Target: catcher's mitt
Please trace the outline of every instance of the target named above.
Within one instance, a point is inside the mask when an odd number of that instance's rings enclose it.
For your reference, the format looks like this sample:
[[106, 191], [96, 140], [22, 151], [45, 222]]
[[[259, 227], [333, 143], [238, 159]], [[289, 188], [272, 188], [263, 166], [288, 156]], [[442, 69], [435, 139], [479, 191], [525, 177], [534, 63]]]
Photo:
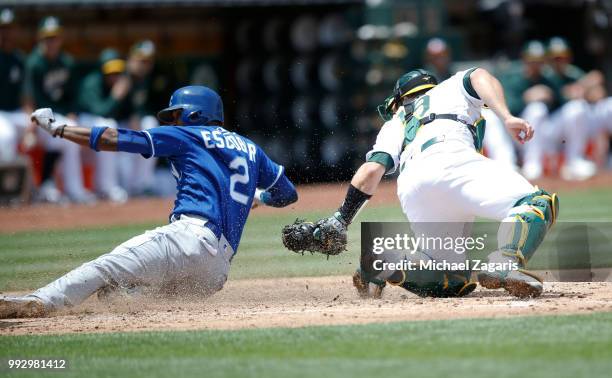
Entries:
[[347, 240], [347, 230], [345, 225], [336, 218], [332, 217], [320, 220], [316, 223], [308, 222], [298, 219], [292, 224], [284, 226], [282, 230], [282, 239], [284, 246], [295, 252], [302, 253], [305, 251], [312, 252], [318, 252], [327, 255], [336, 255], [346, 250]]

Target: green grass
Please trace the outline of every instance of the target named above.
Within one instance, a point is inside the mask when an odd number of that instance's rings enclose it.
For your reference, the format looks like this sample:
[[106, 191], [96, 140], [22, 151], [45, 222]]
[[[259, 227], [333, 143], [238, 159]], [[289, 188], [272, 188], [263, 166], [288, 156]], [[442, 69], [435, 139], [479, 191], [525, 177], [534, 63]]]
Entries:
[[[115, 375], [135, 377], [198, 376], [213, 377], [395, 377], [399, 376], [424, 377], [472, 376], [477, 377], [607, 377], [612, 369], [612, 314], [595, 314], [583, 316], [519, 317], [505, 319], [485, 319], [412, 322], [349, 326], [263, 329], [232, 331], [162, 332], [40, 336], [0, 337], [0, 358], [40, 358], [44, 357], [67, 358], [69, 367], [61, 376], [77, 376], [99, 377]], [[19, 372], [24, 376], [36, 376], [34, 372]]]
[[[44, 284], [82, 263], [112, 250], [115, 246], [128, 239], [158, 225], [146, 224], [129, 226], [63, 231], [25, 232], [10, 234], [0, 234], [0, 291], [31, 289]], [[255, 211], [249, 218], [238, 254], [232, 264], [230, 279], [275, 277], [315, 276], [347, 274], [355, 270], [359, 254], [360, 229], [356, 224], [351, 228], [348, 252], [327, 260], [320, 255], [299, 256], [285, 249], [280, 242], [280, 227], [291, 222], [297, 217], [311, 219], [329, 216], [329, 211], [307, 212], [291, 215], [259, 214]], [[561, 195], [561, 221], [589, 220], [595, 222], [612, 221], [612, 190], [599, 190]], [[367, 207], [359, 217], [357, 221], [405, 221], [399, 206]], [[612, 266], [612, 256], [607, 251], [607, 243], [596, 261], [598, 266]], [[545, 267], [551, 263], [547, 252], [537, 254], [533, 261], [534, 267]], [[551, 234], [550, 241], [556, 240], [556, 236]]]

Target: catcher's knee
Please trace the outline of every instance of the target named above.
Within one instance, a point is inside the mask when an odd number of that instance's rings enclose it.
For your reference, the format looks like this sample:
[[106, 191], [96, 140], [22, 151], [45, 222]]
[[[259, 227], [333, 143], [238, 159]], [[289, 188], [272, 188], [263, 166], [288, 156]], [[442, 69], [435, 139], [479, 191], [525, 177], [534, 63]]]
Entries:
[[557, 219], [559, 211], [559, 202], [556, 193], [550, 194], [543, 190], [539, 190], [519, 200], [511, 210], [506, 218], [501, 221], [497, 237], [499, 249], [517, 256], [520, 264], [524, 266], [534, 253], [543, 240], [547, 232]]

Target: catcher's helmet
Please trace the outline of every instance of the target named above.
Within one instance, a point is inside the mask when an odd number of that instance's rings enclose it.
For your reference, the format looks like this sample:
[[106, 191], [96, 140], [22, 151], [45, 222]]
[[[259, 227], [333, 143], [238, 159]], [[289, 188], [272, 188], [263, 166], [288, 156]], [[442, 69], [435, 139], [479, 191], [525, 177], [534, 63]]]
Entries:
[[223, 104], [221, 98], [216, 92], [209, 88], [204, 86], [187, 86], [176, 90], [170, 98], [169, 107], [162, 110], [156, 115], [161, 122], [168, 124], [174, 122], [173, 112], [177, 110], [182, 110], [180, 118], [183, 124], [188, 125], [205, 125], [214, 122], [223, 124]]
[[378, 111], [383, 120], [389, 120], [393, 113], [392, 110], [394, 105], [401, 104], [401, 98], [414, 94], [428, 90], [437, 85], [438, 81], [434, 75], [423, 69], [416, 69], [403, 75], [396, 81], [392, 95], [386, 98], [384, 103], [378, 107]]

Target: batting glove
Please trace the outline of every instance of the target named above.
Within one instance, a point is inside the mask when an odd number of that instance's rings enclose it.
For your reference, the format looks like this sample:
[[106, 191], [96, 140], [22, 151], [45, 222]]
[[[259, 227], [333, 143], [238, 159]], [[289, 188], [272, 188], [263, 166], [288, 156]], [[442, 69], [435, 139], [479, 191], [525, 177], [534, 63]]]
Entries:
[[48, 108], [41, 108], [34, 111], [31, 115], [31, 120], [49, 133], [55, 138], [62, 127], [67, 125], [62, 124], [58, 124], [55, 120], [52, 109]]

